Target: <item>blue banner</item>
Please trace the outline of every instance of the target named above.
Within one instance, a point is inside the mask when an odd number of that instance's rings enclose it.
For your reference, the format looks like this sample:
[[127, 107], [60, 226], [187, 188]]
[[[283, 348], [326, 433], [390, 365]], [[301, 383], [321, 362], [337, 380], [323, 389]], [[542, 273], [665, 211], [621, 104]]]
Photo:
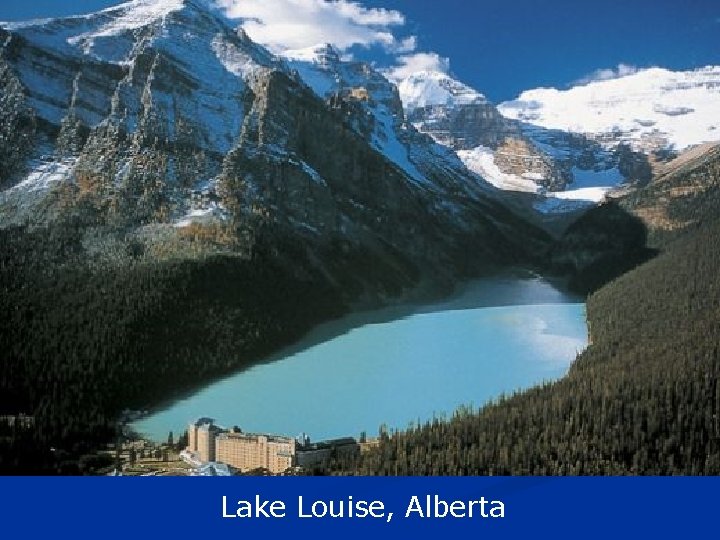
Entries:
[[341, 533], [344, 538], [423, 538], [447, 534], [471, 534], [473, 538], [659, 538], [691, 538], [717, 534], [720, 478], [560, 478], [556, 477], [436, 478], [304, 478], [300, 477], [158, 478], [0, 478], [0, 510], [5, 538], [175, 538], [214, 538], [238, 538], [255, 533], [274, 540], [282, 535], [297, 537], [310, 534], [323, 538]]

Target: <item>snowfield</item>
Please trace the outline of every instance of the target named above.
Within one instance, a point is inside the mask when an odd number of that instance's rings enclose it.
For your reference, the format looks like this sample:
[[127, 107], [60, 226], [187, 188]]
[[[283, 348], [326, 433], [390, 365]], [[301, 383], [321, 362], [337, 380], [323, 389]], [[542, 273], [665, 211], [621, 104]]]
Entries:
[[500, 104], [498, 108], [504, 116], [541, 127], [597, 136], [610, 135], [617, 141], [627, 142], [639, 149], [643, 141], [652, 137], [664, 139], [667, 145], [678, 152], [698, 143], [720, 140], [720, 66], [709, 66], [698, 70], [676, 72], [659, 68], [644, 69], [620, 78], [594, 82], [564, 90], [541, 88], [523, 92], [516, 100]]

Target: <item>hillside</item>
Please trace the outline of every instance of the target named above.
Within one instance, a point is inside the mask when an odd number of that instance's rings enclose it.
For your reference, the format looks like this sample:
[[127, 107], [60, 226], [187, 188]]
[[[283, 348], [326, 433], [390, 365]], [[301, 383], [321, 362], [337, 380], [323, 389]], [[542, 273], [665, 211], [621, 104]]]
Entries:
[[621, 205], [644, 222], [648, 229], [649, 242], [651, 246], [660, 247], [683, 235], [689, 230], [698, 228], [710, 219], [717, 216], [720, 208], [720, 145], [716, 143], [708, 143], [689, 150], [660, 168], [655, 178], [645, 188], [628, 193], [620, 198]]

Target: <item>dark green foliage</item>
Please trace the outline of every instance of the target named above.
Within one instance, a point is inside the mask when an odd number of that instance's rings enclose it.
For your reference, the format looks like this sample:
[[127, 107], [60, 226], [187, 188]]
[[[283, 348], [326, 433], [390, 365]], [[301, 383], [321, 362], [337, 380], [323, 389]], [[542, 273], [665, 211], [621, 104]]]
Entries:
[[[0, 415], [25, 414], [34, 417], [34, 427], [0, 433], [0, 472], [79, 472], [77, 468], [62, 469], [58, 451], [64, 452], [66, 461], [113, 439], [116, 419], [122, 409], [146, 407], [255, 361], [284, 343], [297, 339], [316, 322], [336, 316], [344, 309], [340, 298], [323, 277], [309, 267], [302, 248], [275, 242], [274, 253], [283, 252], [283, 258], [257, 247], [253, 261], [230, 256], [148, 263], [141, 261], [101, 272], [89, 270], [81, 261], [80, 235], [71, 224], [33, 232], [12, 228], [0, 231], [0, 282], [2, 289], [0, 303]], [[302, 274], [282, 261], [289, 260], [305, 270]]]
[[609, 202], [588, 211], [570, 226], [560, 240], [554, 245], [550, 255], [551, 266], [555, 271], [569, 276], [569, 287], [575, 292], [586, 294], [596, 290], [616, 277], [630, 270], [655, 255], [657, 251], [647, 248], [647, 231], [644, 223], [614, 202]]
[[720, 287], [720, 222], [716, 221], [670, 245], [665, 253], [609, 284], [588, 299], [588, 313], [592, 345], [580, 356], [565, 379], [499, 401], [476, 412], [462, 411], [449, 421], [433, 421], [410, 431], [381, 437], [380, 446], [355, 460], [334, 463], [332, 472], [340, 474], [405, 475], [565, 474], [720, 474]]

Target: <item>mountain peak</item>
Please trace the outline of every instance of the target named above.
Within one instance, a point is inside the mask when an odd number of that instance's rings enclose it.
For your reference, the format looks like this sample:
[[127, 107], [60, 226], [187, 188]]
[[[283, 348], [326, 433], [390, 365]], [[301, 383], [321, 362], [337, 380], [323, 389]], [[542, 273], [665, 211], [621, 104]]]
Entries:
[[130, 0], [120, 4], [87, 14], [12, 22], [1, 22], [2, 26], [10, 30], [15, 30], [32, 27], [49, 26], [59, 23], [69, 26], [78, 25], [100, 20], [104, 21], [119, 20], [126, 24], [122, 28], [129, 29], [141, 27], [166, 16], [173, 12], [181, 10], [187, 7], [192, 7], [197, 9], [217, 11], [212, 0]]
[[[147, 29], [146, 38], [154, 39], [167, 33], [167, 26], [177, 23], [189, 27], [186, 31], [191, 32], [193, 28], [211, 26], [218, 30], [232, 30], [234, 25], [216, 4], [214, 0], [132, 0], [88, 14], [47, 19], [38, 19], [20, 22], [0, 23], [4, 29], [20, 34], [28, 40], [64, 53], [77, 52], [117, 62], [123, 61], [122, 57], [113, 57], [117, 52], [117, 43], [108, 43], [115, 39], [124, 37], [126, 41], [135, 42], [135, 36], [140, 30]], [[123, 54], [129, 53], [123, 46]]]
[[398, 89], [406, 110], [411, 111], [417, 108], [435, 105], [451, 106], [479, 103], [487, 103], [486, 97], [469, 86], [453, 78], [446, 73], [439, 71], [419, 71], [412, 74], [399, 82]]
[[296, 61], [316, 63], [324, 65], [332, 65], [341, 62], [341, 53], [335, 46], [329, 43], [322, 43], [313, 46], [299, 49], [286, 50], [280, 55], [292, 61]]

